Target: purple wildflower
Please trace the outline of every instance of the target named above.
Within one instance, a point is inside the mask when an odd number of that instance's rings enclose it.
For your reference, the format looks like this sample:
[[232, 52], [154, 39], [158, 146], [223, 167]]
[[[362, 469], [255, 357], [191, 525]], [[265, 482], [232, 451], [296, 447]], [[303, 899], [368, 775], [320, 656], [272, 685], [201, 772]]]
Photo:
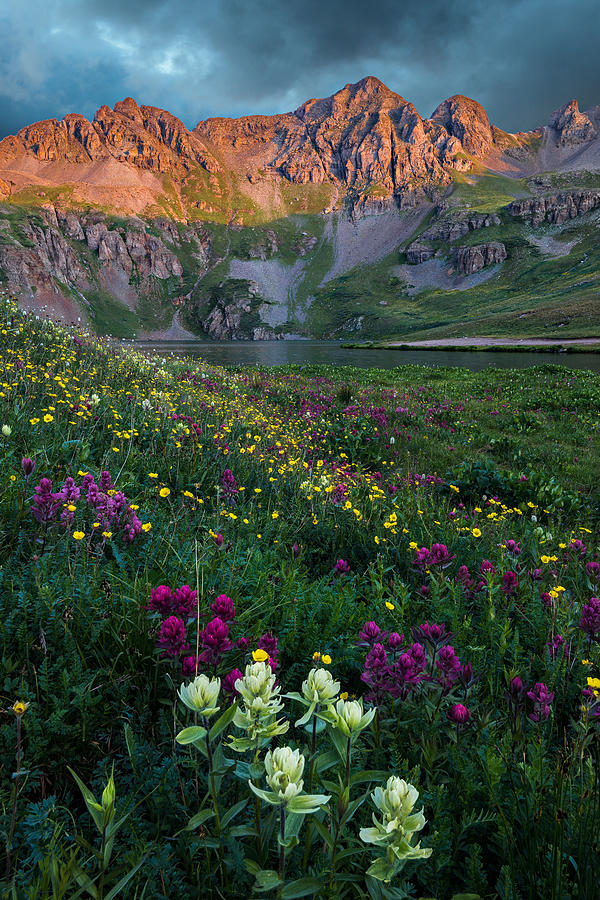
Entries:
[[227, 624], [222, 621], [219, 617], [215, 617], [209, 622], [204, 630], [200, 634], [200, 640], [204, 649], [200, 655], [203, 662], [213, 665], [215, 665], [219, 662], [222, 655], [234, 646], [229, 638], [229, 629]]
[[173, 593], [173, 601], [174, 611], [179, 615], [185, 618], [189, 618], [197, 605], [197, 592], [193, 590], [187, 585], [183, 585]]
[[359, 635], [360, 642], [369, 645], [371, 645], [378, 641], [384, 639], [380, 628], [373, 620], [365, 623]]
[[232, 622], [235, 618], [235, 609], [233, 601], [231, 598], [224, 594], [220, 594], [210, 606], [215, 615], [219, 617], [226, 622]]
[[600, 599], [593, 597], [582, 608], [581, 618], [578, 626], [588, 635], [589, 639], [595, 641], [600, 640]]
[[338, 559], [334, 567], [334, 574], [341, 576], [342, 575], [348, 575], [350, 572], [350, 567], [347, 561], [342, 559]]
[[551, 659], [555, 659], [562, 649], [562, 656], [567, 660], [569, 659], [570, 653], [568, 644], [562, 635], [558, 634], [550, 641], [546, 645], [548, 648]]
[[31, 459], [27, 457], [23, 457], [21, 463], [24, 474], [27, 480], [33, 473], [35, 469], [36, 465], [36, 461]]
[[174, 610], [173, 594], [170, 588], [165, 585], [160, 585], [152, 590], [148, 608], [159, 613], [164, 617], [172, 614]]
[[447, 714], [448, 719], [457, 725], [462, 725], [467, 724], [471, 717], [471, 714], [467, 707], [459, 703], [453, 705], [450, 709]]
[[243, 673], [239, 668], [235, 668], [222, 679], [222, 690], [233, 698], [239, 697], [239, 692], [236, 688], [235, 685], [237, 681], [243, 678]]
[[502, 575], [502, 590], [506, 595], [508, 597], [514, 595], [518, 589], [519, 583], [516, 574], [512, 571], [508, 571]]
[[185, 623], [175, 616], [168, 616], [161, 624], [157, 641], [158, 645], [163, 648], [164, 655], [174, 657], [186, 651], [189, 647], [187, 640], [187, 633]]
[[404, 640], [404, 636], [396, 632], [391, 632], [388, 637], [388, 644], [389, 648], [393, 651], [400, 649], [403, 644]]
[[414, 640], [423, 640], [435, 649], [447, 643], [453, 635], [447, 632], [445, 624], [440, 625], [426, 621], [426, 622], [412, 629]]
[[533, 702], [534, 706], [533, 712], [529, 714], [529, 718], [535, 722], [539, 722], [545, 720], [549, 717], [551, 710], [551, 705], [554, 699], [554, 692], [549, 691], [547, 687], [544, 683], [536, 683], [533, 689], [527, 692], [527, 697]]
[[455, 681], [459, 678], [462, 667], [459, 659], [451, 645], [446, 645], [441, 647], [438, 654], [435, 665], [439, 672], [439, 682], [445, 692], [449, 691]]
[[182, 674], [186, 677], [196, 677], [202, 666], [202, 661], [199, 656], [192, 655], [184, 657], [182, 664]]
[[596, 580], [600, 580], [600, 564], [596, 561], [591, 561], [586, 564], [586, 572], [590, 578]]
[[268, 653], [269, 657], [269, 664], [272, 670], [275, 671], [278, 661], [278, 654], [277, 637], [271, 632], [267, 632], [260, 637], [258, 643], [258, 647]]

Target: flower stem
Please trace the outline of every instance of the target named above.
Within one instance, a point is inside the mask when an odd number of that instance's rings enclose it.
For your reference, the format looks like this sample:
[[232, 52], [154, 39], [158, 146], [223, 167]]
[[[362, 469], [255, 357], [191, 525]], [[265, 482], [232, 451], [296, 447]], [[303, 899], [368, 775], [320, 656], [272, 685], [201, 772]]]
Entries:
[[209, 770], [209, 775], [210, 787], [215, 814], [215, 822], [218, 836], [221, 832], [221, 828], [216, 787], [215, 782], [213, 757], [209, 731], [210, 727], [209, 720], [203, 716], [204, 727], [206, 728], [206, 742]]
[[[312, 794], [313, 788], [315, 762], [316, 744], [316, 736], [317, 718], [316, 713], [319, 707], [317, 706], [313, 719], [312, 726], [311, 755], [311, 759], [309, 777], [309, 793]], [[303, 860], [303, 867], [306, 871], [310, 849], [311, 827], [311, 821], [309, 817], [306, 828], [305, 848]]]
[[21, 756], [21, 718], [17, 715], [16, 722], [16, 770], [14, 780], [15, 784], [14, 789], [12, 809], [10, 826], [7, 845], [6, 868], [6, 879], [8, 880], [10, 876], [11, 866], [11, 856], [12, 844], [16, 822], [17, 797], [18, 797]]
[[283, 884], [285, 876], [285, 806], [282, 802], [280, 806], [280, 837], [279, 860], [279, 877], [281, 884], [279, 885], [278, 894], [280, 897], [282, 896]]

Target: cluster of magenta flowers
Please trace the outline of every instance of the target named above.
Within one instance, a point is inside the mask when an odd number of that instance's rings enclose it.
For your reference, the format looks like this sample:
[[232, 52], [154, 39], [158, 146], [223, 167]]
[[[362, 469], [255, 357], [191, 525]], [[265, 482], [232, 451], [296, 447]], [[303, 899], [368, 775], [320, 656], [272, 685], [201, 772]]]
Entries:
[[[185, 584], [173, 590], [168, 585], [160, 585], [153, 589], [147, 607], [148, 611], [160, 617], [156, 643], [163, 657], [179, 663], [184, 677], [194, 677], [208, 668], [215, 674], [223, 674], [223, 688], [231, 694], [235, 693], [234, 682], [243, 676], [237, 665], [231, 668], [233, 663], [245, 664], [252, 646], [267, 653], [269, 666], [274, 672], [278, 664], [278, 640], [273, 633], [267, 632], [255, 640], [239, 633], [236, 624], [236, 612], [233, 600], [224, 593], [217, 596], [202, 614], [198, 608], [198, 593]], [[191, 641], [189, 631], [194, 630]]]
[[513, 732], [519, 726], [522, 716], [526, 713], [528, 699], [530, 701], [531, 711], [527, 716], [532, 722], [539, 723], [546, 720], [550, 716], [555, 695], [543, 682], [537, 682], [529, 690], [527, 685], [520, 676], [515, 676], [510, 682], [508, 689], [505, 693], [505, 698], [509, 709], [509, 713]]
[[221, 481], [224, 499], [232, 504], [236, 502], [240, 489], [234, 474], [229, 468], [225, 468]]
[[[368, 648], [361, 680], [370, 687], [365, 699], [378, 707], [389, 698], [405, 701], [425, 686], [438, 689], [444, 697], [457, 688], [461, 690], [465, 701], [470, 689], [476, 682], [470, 663], [463, 664], [450, 643], [452, 636], [446, 629], [445, 625], [426, 622], [412, 629], [412, 642], [405, 641], [404, 634], [382, 631], [375, 621], [366, 622], [359, 635], [359, 645]], [[466, 724], [472, 715], [464, 704], [454, 704], [448, 714], [450, 719], [457, 724]]]
[[345, 560], [340, 558], [336, 562], [333, 571], [336, 576], [340, 576], [349, 575], [351, 570], [349, 563]]
[[[53, 491], [53, 483], [49, 478], [43, 477], [35, 489], [31, 509], [33, 515], [37, 522], [47, 528], [53, 525], [71, 526], [74, 520], [77, 504], [83, 498], [98, 524], [96, 531], [100, 534], [104, 532], [121, 533], [125, 542], [130, 543], [142, 532], [142, 524], [124, 493], [114, 488], [109, 471], [102, 471], [98, 484], [90, 473], [83, 476], [81, 484], [77, 485], [72, 477], [68, 476], [58, 491]], [[27, 478], [33, 471], [35, 464], [32, 460], [25, 459], [21, 462]]]
[[592, 597], [583, 607], [581, 611], [581, 617], [579, 623], [579, 627], [587, 636], [590, 642], [596, 642], [600, 641], [600, 598]]
[[435, 568], [443, 569], [449, 566], [456, 556], [449, 553], [447, 545], [439, 543], [433, 543], [430, 549], [423, 547], [418, 549], [414, 563], [417, 568], [424, 570]]

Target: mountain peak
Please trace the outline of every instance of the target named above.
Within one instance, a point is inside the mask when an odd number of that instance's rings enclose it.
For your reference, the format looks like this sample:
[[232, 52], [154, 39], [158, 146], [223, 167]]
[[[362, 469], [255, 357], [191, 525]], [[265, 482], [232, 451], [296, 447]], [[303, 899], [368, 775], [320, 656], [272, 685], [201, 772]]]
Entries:
[[141, 121], [142, 116], [140, 108], [135, 100], [131, 97], [127, 97], [123, 100], [114, 104], [114, 112], [134, 121]]
[[349, 83], [333, 94], [325, 98], [308, 100], [295, 111], [295, 115], [304, 121], [309, 117], [313, 119], [328, 116], [353, 116], [357, 114], [363, 114], [370, 108], [380, 108], [403, 107], [407, 104], [403, 97], [389, 89], [382, 81], [374, 76], [367, 76], [355, 83]]
[[563, 146], [575, 146], [593, 139], [596, 135], [596, 128], [591, 120], [586, 114], [579, 111], [578, 100], [572, 99], [550, 115], [549, 126], [558, 132], [558, 143]]
[[457, 94], [447, 99], [438, 106], [431, 116], [431, 120], [443, 125], [450, 134], [460, 140], [465, 150], [479, 157], [487, 155], [492, 143], [492, 134], [488, 116], [481, 104], [474, 100], [463, 95]]
[[389, 88], [378, 78], [376, 76], [368, 75], [361, 79], [355, 83], [350, 83], [346, 85], [346, 88], [351, 88], [364, 90], [369, 92], [382, 90], [385, 92], [391, 92]]

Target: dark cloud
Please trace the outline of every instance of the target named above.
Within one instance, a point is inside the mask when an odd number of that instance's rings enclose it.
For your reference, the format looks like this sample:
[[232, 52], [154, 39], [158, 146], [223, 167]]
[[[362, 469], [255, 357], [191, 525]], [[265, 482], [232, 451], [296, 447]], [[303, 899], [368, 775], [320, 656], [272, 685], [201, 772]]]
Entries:
[[98, 107], [132, 94], [139, 102], [165, 107], [191, 127], [206, 116], [280, 112], [293, 109], [310, 97], [326, 95], [371, 73], [415, 104], [422, 115], [429, 115], [444, 97], [461, 92], [481, 101], [495, 123], [510, 131], [532, 128], [547, 121], [550, 111], [575, 96], [584, 110], [600, 102], [600, 6], [597, 0], [427, 0], [313, 0], [280, 2], [273, 0], [91, 0], [0, 0], [0, 32], [4, 37], [0, 68], [0, 137], [38, 119], [79, 112], [91, 118]]

